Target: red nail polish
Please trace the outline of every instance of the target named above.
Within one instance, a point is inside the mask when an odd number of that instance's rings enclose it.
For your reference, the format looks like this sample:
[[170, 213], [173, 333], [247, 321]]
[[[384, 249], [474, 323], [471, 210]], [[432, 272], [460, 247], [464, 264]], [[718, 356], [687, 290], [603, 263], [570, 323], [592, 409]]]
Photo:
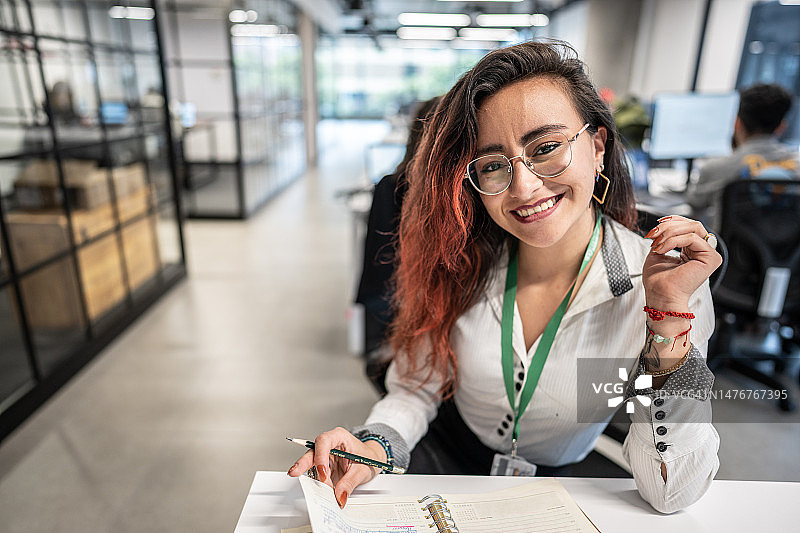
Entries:
[[654, 227], [656, 228], [652, 228], [645, 236], [645, 238], [651, 238], [658, 233], [659, 229], [658, 227]]
[[318, 465], [316, 468], [318, 473], [319, 481], [323, 482], [323, 483], [327, 481], [328, 477], [327, 466], [325, 465]]
[[348, 495], [347, 491], [343, 491], [340, 498], [336, 501], [340, 504], [340, 508], [344, 508], [345, 507], [348, 496]]

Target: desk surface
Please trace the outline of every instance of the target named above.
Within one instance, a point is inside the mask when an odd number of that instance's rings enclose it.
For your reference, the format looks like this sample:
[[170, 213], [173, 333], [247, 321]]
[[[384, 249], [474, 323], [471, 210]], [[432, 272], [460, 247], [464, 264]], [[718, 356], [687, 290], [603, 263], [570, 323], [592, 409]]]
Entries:
[[[682, 511], [669, 515], [660, 515], [638, 496], [633, 479], [585, 478], [557, 478], [602, 533], [640, 531], [651, 533], [680, 531], [684, 533], [716, 531], [758, 531], [781, 532], [798, 530], [798, 513], [796, 507], [800, 499], [800, 483], [717, 480], [699, 502]], [[301, 488], [297, 479], [288, 477], [285, 472], [257, 472], [242, 511], [235, 533], [278, 533], [281, 528], [298, 527], [309, 523]], [[402, 494], [419, 496], [433, 491], [443, 493], [487, 492], [529, 482], [531, 478], [460, 476], [381, 475], [368, 484], [357, 489], [349, 498], [358, 498], [360, 494]]]

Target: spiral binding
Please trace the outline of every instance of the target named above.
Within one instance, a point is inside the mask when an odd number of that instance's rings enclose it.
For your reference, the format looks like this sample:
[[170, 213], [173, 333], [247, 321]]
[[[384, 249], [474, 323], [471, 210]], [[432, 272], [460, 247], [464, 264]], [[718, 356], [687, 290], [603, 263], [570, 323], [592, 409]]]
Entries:
[[437, 532], [442, 533], [459, 533], [459, 530], [454, 521], [447, 505], [447, 501], [441, 495], [435, 494], [430, 494], [418, 501], [425, 506], [421, 509], [427, 512], [433, 523], [429, 524], [431, 528], [435, 527]]

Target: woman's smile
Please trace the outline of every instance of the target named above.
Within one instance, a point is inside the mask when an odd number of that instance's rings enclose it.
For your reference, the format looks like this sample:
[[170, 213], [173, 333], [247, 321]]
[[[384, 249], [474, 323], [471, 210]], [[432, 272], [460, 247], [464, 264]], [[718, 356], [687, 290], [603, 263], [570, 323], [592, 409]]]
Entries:
[[510, 212], [520, 223], [530, 223], [538, 221], [553, 214], [559, 206], [559, 202], [563, 198], [563, 194], [550, 196], [532, 204], [526, 204], [510, 211]]

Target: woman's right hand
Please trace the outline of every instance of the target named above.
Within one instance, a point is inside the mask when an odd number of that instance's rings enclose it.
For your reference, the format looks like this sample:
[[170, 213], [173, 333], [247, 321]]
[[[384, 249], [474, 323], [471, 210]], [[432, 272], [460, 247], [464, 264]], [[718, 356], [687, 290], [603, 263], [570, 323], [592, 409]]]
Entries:
[[387, 458], [384, 450], [380, 443], [373, 441], [362, 442], [344, 428], [339, 427], [318, 435], [314, 441], [315, 447], [304, 454], [288, 471], [288, 476], [297, 477], [303, 474], [312, 467], [316, 467], [317, 479], [333, 488], [336, 499], [340, 506], [344, 507], [348, 497], [356, 487], [372, 479], [380, 473], [379, 469], [338, 457], [330, 455], [330, 450], [335, 448], [382, 462], [386, 462]]

